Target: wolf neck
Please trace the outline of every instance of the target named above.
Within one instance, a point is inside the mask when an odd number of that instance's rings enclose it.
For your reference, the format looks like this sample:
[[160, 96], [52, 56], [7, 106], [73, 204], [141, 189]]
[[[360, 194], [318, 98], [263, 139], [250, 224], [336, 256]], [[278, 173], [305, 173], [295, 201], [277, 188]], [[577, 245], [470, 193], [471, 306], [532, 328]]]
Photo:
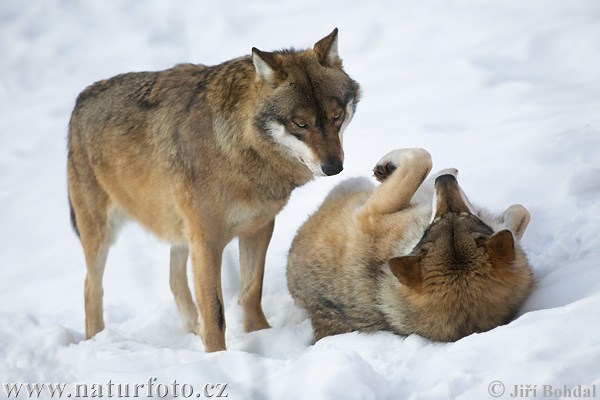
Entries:
[[251, 135], [256, 136], [256, 140], [248, 140], [247, 135], [240, 135], [234, 139], [221, 141], [220, 146], [232, 167], [252, 185], [252, 189], [273, 200], [287, 199], [293, 189], [303, 185], [312, 179], [313, 175], [307, 167], [295, 160], [289, 158], [279, 152], [272, 143], [266, 142], [255, 128], [249, 127], [246, 129], [254, 129]]
[[259, 129], [255, 124], [256, 112], [256, 105], [260, 97], [259, 88], [254, 81], [254, 67], [249, 56], [239, 59], [230, 61], [227, 69], [232, 72], [239, 71], [244, 71], [240, 78], [235, 79], [230, 75], [224, 75], [218, 78], [223, 81], [219, 84], [227, 84], [229, 90], [221, 93], [220, 105], [219, 109], [213, 110], [213, 126], [217, 139], [217, 145], [232, 167], [251, 182], [256, 189], [271, 197], [279, 199], [288, 197], [293, 189], [304, 184], [314, 177], [308, 167], [279, 150]]

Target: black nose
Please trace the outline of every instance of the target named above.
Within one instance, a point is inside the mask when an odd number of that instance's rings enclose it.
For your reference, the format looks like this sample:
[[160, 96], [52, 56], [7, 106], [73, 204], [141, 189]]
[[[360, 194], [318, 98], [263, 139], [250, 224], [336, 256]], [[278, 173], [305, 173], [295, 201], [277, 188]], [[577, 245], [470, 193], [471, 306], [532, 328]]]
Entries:
[[322, 166], [322, 171], [328, 176], [336, 175], [336, 174], [340, 173], [343, 169], [343, 164], [341, 160], [341, 159], [337, 158], [332, 158], [327, 160]]

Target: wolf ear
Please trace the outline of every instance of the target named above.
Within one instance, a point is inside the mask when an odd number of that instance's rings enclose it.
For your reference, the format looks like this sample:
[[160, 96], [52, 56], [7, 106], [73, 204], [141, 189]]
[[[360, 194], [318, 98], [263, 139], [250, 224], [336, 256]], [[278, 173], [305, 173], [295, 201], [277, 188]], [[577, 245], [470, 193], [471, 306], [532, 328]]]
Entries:
[[497, 268], [500, 267], [508, 267], [513, 262], [515, 254], [514, 241], [513, 234], [508, 230], [502, 230], [485, 241], [485, 246], [492, 264]]
[[520, 241], [531, 219], [530, 214], [524, 206], [516, 204], [509, 207], [505, 212], [500, 215], [499, 219], [501, 223], [515, 234]]
[[420, 264], [420, 256], [404, 256], [392, 258], [389, 262], [390, 269], [403, 285], [415, 290], [420, 290], [422, 282], [422, 274]]
[[271, 85], [276, 86], [286, 78], [286, 74], [281, 69], [281, 61], [276, 53], [264, 52], [252, 47], [252, 57], [255, 68], [256, 69], [257, 79], [262, 79]]
[[317, 42], [314, 46], [314, 49], [313, 49], [318, 56], [320, 64], [327, 67], [334, 67], [342, 69], [342, 61], [338, 53], [338, 30], [336, 27], [331, 34]]

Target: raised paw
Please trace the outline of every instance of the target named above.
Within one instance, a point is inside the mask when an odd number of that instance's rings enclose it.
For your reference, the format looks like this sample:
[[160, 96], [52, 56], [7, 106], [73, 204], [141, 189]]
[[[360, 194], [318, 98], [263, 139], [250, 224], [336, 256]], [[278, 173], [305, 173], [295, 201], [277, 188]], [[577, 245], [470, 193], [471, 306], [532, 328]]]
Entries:
[[390, 162], [387, 163], [382, 165], [378, 164], [374, 169], [374, 175], [376, 179], [380, 182], [384, 181], [395, 171], [397, 167], [393, 164]]
[[422, 159], [427, 159], [431, 164], [431, 156], [426, 150], [419, 148], [409, 148], [407, 149], [398, 149], [390, 152], [380, 159], [374, 169], [374, 177], [380, 182], [384, 181], [403, 163], [407, 161], [416, 161]]

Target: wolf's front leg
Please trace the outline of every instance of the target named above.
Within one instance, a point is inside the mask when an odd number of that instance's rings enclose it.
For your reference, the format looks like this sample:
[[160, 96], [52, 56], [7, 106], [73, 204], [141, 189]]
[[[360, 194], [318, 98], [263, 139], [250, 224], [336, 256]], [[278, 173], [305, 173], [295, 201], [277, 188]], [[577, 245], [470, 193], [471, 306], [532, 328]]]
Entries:
[[206, 351], [211, 352], [218, 351], [226, 349], [225, 338], [225, 320], [221, 282], [221, 265], [223, 246], [219, 243], [201, 240], [201, 235], [193, 235], [194, 240], [190, 244], [194, 283], [196, 298], [202, 321], [201, 335]]
[[270, 327], [264, 314], [262, 309], [261, 302], [265, 259], [267, 250], [274, 228], [274, 220], [252, 234], [243, 235], [239, 237], [240, 262], [241, 270], [241, 286], [239, 302], [243, 310], [243, 323], [244, 331], [249, 332]]
[[417, 190], [429, 173], [432, 167], [432, 162], [430, 154], [425, 149], [415, 148], [395, 150], [385, 155], [377, 164], [374, 170], [377, 179], [383, 183], [376, 188], [365, 205], [363, 210], [368, 214], [385, 214], [395, 212], [409, 206], [411, 199]]

